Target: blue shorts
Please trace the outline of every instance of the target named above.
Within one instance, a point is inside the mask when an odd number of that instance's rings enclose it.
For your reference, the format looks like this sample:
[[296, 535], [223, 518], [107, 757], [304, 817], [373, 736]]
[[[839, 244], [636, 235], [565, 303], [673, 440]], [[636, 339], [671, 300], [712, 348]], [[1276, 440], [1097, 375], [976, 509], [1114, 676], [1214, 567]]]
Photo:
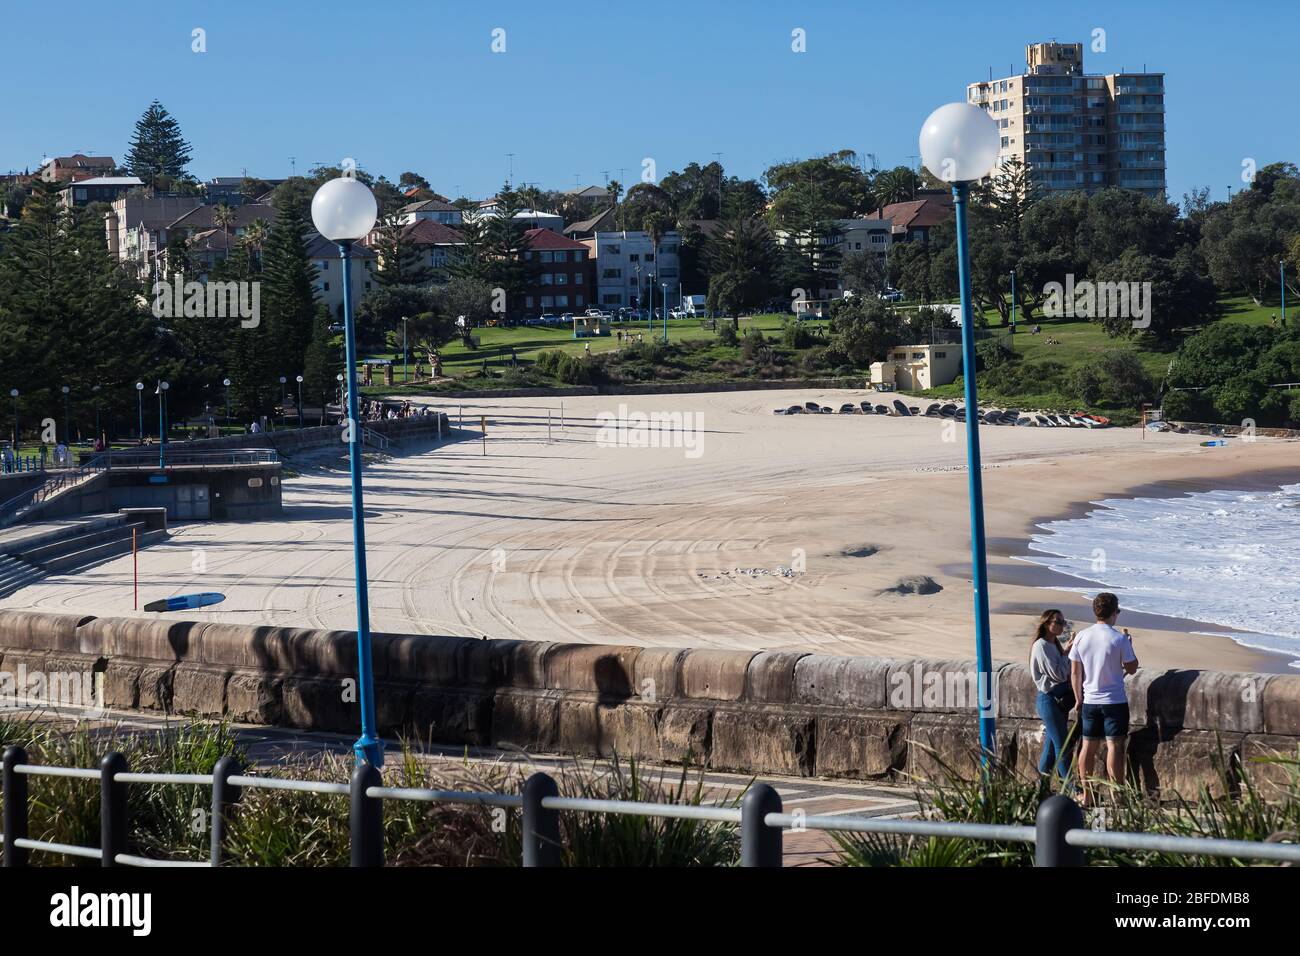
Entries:
[[1129, 734], [1130, 716], [1128, 703], [1115, 703], [1111, 704], [1083, 704], [1080, 713], [1083, 739], [1096, 739], [1125, 737]]

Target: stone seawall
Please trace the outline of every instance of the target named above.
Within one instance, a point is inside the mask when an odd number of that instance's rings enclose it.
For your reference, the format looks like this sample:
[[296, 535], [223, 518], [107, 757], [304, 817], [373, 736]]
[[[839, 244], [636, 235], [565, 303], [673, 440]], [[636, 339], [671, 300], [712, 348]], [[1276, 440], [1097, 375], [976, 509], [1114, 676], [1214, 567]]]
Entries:
[[[947, 765], [967, 772], [974, 767], [977, 739], [975, 668], [971, 661], [899, 660], [778, 652], [569, 644], [377, 633], [374, 638], [377, 715], [382, 734], [417, 733], [440, 743], [491, 746], [584, 756], [633, 756], [745, 773], [857, 778], [934, 777]], [[0, 611], [0, 694], [10, 693], [19, 674], [101, 672], [105, 706], [346, 733], [360, 727], [355, 691], [355, 639], [352, 632]], [[1141, 670], [1127, 681], [1132, 711], [1131, 762], [1146, 787], [1193, 796], [1200, 785], [1217, 786], [1216, 755], [1236, 757], [1240, 774], [1264, 786], [1286, 779], [1283, 767], [1256, 758], [1295, 753], [1300, 745], [1300, 676]], [[1034, 774], [1042, 741], [1033, 685], [1024, 664], [996, 663], [994, 687], [999, 752], [1022, 774]]]

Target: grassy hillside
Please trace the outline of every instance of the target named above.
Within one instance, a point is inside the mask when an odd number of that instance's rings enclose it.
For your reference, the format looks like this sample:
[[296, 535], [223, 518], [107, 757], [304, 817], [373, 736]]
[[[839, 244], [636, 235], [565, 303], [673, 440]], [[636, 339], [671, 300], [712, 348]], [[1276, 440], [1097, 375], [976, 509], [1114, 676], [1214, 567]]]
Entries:
[[[535, 367], [539, 354], [556, 351], [580, 357], [589, 342], [592, 355], [609, 357], [608, 367], [616, 380], [701, 382], [868, 374], [868, 368], [828, 367], [819, 363], [819, 354], [827, 343], [827, 323], [819, 320], [802, 323], [816, 335], [810, 347], [796, 349], [779, 345], [781, 325], [789, 316], [766, 314], [741, 319], [741, 335], [753, 328], [762, 331], [771, 343], [770, 353], [761, 359], [745, 358], [739, 345], [726, 345], [698, 319], [668, 321], [668, 350], [629, 350], [625, 339], [622, 354], [614, 356], [621, 343], [613, 336], [574, 340], [571, 330], [535, 327], [477, 329], [478, 348], [468, 349], [458, 340], [443, 347], [444, 371], [455, 379], [436, 390], [555, 386], [563, 383], [549, 371]], [[1026, 326], [1022, 321], [1015, 336], [1008, 335], [996, 312], [987, 312], [991, 335], [1004, 341], [1015, 354], [1019, 373], [1011, 378], [1013, 387], [1005, 388], [1008, 376], [980, 374], [980, 400], [993, 404], [1057, 410], [1085, 409], [1128, 422], [1138, 417], [1138, 399], [1116, 397], [1085, 404], [1067, 385], [1074, 370], [1096, 366], [1108, 352], [1125, 352], [1136, 358], [1156, 387], [1163, 381], [1179, 342], [1160, 344], [1143, 335], [1113, 339], [1098, 325], [1082, 318], [1040, 318]], [[1257, 306], [1246, 296], [1222, 297], [1220, 321], [1266, 326], [1280, 310], [1276, 301]], [[643, 333], [646, 343], [663, 341], [662, 321], [649, 331], [645, 322], [613, 325], [627, 334]], [[919, 393], [920, 397], [951, 398], [961, 396], [960, 382]], [[395, 360], [395, 384], [404, 384], [400, 352], [371, 355]], [[1291, 320], [1300, 319], [1300, 302], [1288, 313]], [[387, 391], [381, 384], [366, 390], [374, 395]], [[432, 387], [411, 385], [412, 390], [433, 391]], [[1028, 331], [1034, 323], [1042, 329], [1038, 334]]]

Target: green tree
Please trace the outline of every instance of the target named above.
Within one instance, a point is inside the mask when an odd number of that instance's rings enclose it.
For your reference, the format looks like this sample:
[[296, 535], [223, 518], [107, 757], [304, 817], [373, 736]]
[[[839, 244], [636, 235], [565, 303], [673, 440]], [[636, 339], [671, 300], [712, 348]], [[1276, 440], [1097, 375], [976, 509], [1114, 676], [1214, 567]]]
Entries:
[[160, 175], [188, 179], [186, 168], [191, 159], [191, 146], [184, 140], [179, 124], [158, 101], [154, 100], [137, 122], [126, 159], [126, 166], [133, 175], [152, 185]]
[[160, 324], [143, 304], [145, 291], [110, 255], [104, 242], [103, 220], [92, 211], [62, 208], [52, 185], [38, 184], [28, 201], [22, 219], [7, 233], [0, 255], [0, 370], [21, 393], [20, 410], [38, 410], [43, 414], [62, 407], [61, 385], [68, 384], [81, 397], [83, 414], [93, 387], [98, 384], [105, 417], [123, 420], [128, 409], [134, 415], [134, 382], [137, 375], [159, 368]]
[[857, 368], [863, 368], [885, 357], [889, 350], [904, 340], [904, 326], [896, 310], [874, 297], [856, 295], [837, 300], [831, 303], [831, 345]]
[[279, 212], [267, 239], [264, 255], [262, 302], [263, 317], [269, 332], [270, 344], [285, 372], [301, 370], [307, 344], [310, 340], [316, 307], [314, 284], [317, 278], [316, 268], [308, 257], [304, 237], [306, 225], [290, 208]]
[[741, 215], [727, 222], [708, 246], [707, 256], [710, 267], [708, 307], [714, 314], [730, 314], [736, 327], [742, 311], [757, 307], [767, 300], [773, 292], [772, 277], [777, 263], [778, 253], [768, 228], [760, 219]]

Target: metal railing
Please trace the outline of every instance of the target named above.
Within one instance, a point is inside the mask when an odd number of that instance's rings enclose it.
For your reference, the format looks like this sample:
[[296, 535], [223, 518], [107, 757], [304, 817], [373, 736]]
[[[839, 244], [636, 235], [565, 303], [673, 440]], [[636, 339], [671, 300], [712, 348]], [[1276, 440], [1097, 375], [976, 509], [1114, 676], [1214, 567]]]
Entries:
[[[266, 464], [279, 461], [276, 450], [265, 448], [187, 449], [182, 446], [167, 445], [161, 457], [166, 467], [177, 466], [204, 466]], [[98, 453], [83, 462], [83, 467], [94, 465], [102, 469], [123, 468], [145, 468], [158, 469], [160, 460], [159, 446], [150, 448], [114, 449]]]
[[8, 499], [0, 504], [0, 528], [8, 527], [17, 521], [25, 513], [61, 492], [81, 484], [105, 470], [105, 466], [92, 459], [74, 468], [46, 471], [46, 480], [40, 484]]
[[[386, 787], [376, 766], [358, 765], [349, 783], [248, 776], [234, 756], [221, 757], [209, 774], [133, 773], [122, 753], [109, 752], [96, 770], [31, 764], [23, 747], [9, 746], [3, 756], [3, 866], [26, 867], [32, 851], [100, 860], [101, 866], [220, 866], [228, 811], [246, 787], [349, 797], [350, 803], [350, 853], [352, 866], [384, 866], [383, 805], [385, 799], [519, 809], [522, 813], [522, 862], [525, 867], [559, 866], [562, 859], [560, 811], [705, 821], [740, 826], [742, 866], [781, 867], [785, 830], [866, 833], [1034, 844], [1036, 867], [1083, 866], [1085, 848], [1123, 849], [1195, 856], [1300, 863], [1300, 845], [1086, 829], [1082, 809], [1063, 794], [1049, 797], [1039, 805], [1034, 826], [785, 813], [779, 792], [768, 783], [754, 783], [745, 791], [740, 808], [562, 797], [556, 779], [540, 771], [526, 778], [521, 794]], [[209, 859], [205, 862], [152, 859], [128, 853], [128, 788], [132, 783], [212, 787]], [[29, 839], [29, 778], [42, 776], [74, 778], [100, 783], [101, 846], [86, 847]]]

